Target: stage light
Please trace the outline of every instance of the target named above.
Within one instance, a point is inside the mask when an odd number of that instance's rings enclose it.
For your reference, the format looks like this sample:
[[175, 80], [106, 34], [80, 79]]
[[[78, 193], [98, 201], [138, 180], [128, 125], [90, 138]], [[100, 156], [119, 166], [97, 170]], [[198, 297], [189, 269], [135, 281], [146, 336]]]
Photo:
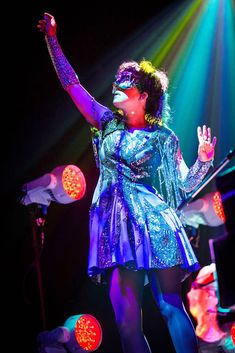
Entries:
[[47, 352], [49, 351], [54, 353], [59, 351], [59, 350], [63, 349], [63, 345], [72, 353], [76, 353], [93, 352], [98, 349], [102, 341], [102, 330], [100, 325], [97, 319], [93, 316], [89, 314], [82, 314], [76, 315], [70, 317], [65, 321], [63, 326], [60, 326], [53, 330], [49, 331], [44, 331], [40, 333], [37, 338], [39, 345], [39, 352]]
[[91, 315], [85, 314], [87, 315], [76, 315], [69, 318], [65, 321], [64, 325], [69, 329], [70, 333], [70, 340], [66, 344], [67, 348], [72, 352], [77, 353], [88, 351], [88, 352], [92, 352], [96, 350], [100, 346], [102, 339], [102, 332], [101, 327], [98, 321]]
[[235, 324], [234, 322], [231, 328], [231, 335], [233, 344], [235, 345]]
[[214, 227], [219, 226], [225, 223], [225, 216], [221, 196], [217, 190], [216, 192], [209, 193], [202, 197], [190, 203], [182, 208], [183, 215], [184, 217], [185, 223], [196, 228], [198, 228], [200, 224], [203, 225], [208, 225]]
[[67, 165], [63, 166], [59, 166], [52, 170], [52, 172], [46, 174], [30, 182], [24, 184], [22, 188], [24, 195], [21, 200], [21, 204], [28, 205], [34, 203], [49, 206], [52, 200], [58, 203], [66, 204], [73, 202], [80, 199], [84, 196], [86, 189], [86, 183], [85, 178], [81, 170], [77, 166], [73, 165]]
[[190, 312], [196, 321], [196, 325], [195, 330], [197, 336], [202, 340], [210, 343], [218, 341], [225, 337], [226, 333], [221, 330], [217, 318], [218, 305], [217, 288], [218, 286], [215, 278], [216, 268], [214, 262], [209, 265], [205, 266], [201, 268], [195, 280], [192, 284], [190, 291], [186, 294], [189, 302], [189, 308]]

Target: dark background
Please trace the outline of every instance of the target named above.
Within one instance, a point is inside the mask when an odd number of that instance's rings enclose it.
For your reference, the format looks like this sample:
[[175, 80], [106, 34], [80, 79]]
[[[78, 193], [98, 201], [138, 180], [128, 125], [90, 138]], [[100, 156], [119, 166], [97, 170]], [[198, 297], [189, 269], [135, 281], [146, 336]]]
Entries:
[[[55, 16], [58, 24], [58, 36], [67, 57], [79, 75], [82, 82], [88, 81], [88, 89], [92, 87], [92, 71], [102, 57], [123, 41], [126, 36], [133, 33], [154, 15], [161, 17], [162, 11], [168, 11], [171, 6], [177, 6], [178, 1], [158, 1], [151, 5], [132, 2], [93, 3], [80, 3], [76, 1], [45, 1], [35, 2], [27, 9], [20, 8], [15, 28], [14, 47], [8, 59], [14, 61], [11, 71], [8, 112], [4, 120], [3, 137], [5, 141], [2, 148], [3, 159], [2, 166], [2, 196], [4, 213], [2, 224], [4, 242], [2, 284], [4, 299], [2, 303], [7, 319], [6, 330], [10, 337], [7, 342], [17, 351], [37, 353], [36, 338], [39, 331], [50, 330], [62, 324], [71, 315], [86, 313], [94, 315], [99, 321], [103, 330], [103, 341], [97, 352], [117, 353], [121, 352], [119, 339], [112, 310], [108, 299], [106, 287], [95, 285], [86, 275], [89, 240], [88, 227], [89, 208], [93, 192], [98, 176], [91, 149], [89, 129], [70, 99], [62, 89], [49, 59], [43, 36], [36, 28], [37, 21], [43, 16], [43, 12], [49, 12]], [[71, 164], [77, 164], [84, 173], [87, 185], [86, 195], [75, 203], [64, 205], [53, 203], [47, 208], [44, 231], [45, 235], [44, 246], [40, 247], [41, 237], [40, 231], [34, 237], [32, 216], [39, 212], [37, 207], [24, 206], [20, 202], [22, 196], [21, 189], [23, 184], [49, 172], [59, 165]], [[145, 331], [153, 352], [163, 351], [167, 353], [174, 352], [166, 326], [152, 300], [149, 288], [145, 287], [143, 306]], [[200, 242], [195, 251], [202, 265], [211, 263], [208, 245], [208, 239], [225, 233], [223, 227], [212, 228], [205, 226], [200, 229]], [[184, 300], [191, 283], [187, 280], [183, 285]], [[40, 296], [40, 278], [42, 282], [43, 292]], [[99, 69], [102, 76], [102, 64]], [[39, 275], [37, 263], [41, 270]]]

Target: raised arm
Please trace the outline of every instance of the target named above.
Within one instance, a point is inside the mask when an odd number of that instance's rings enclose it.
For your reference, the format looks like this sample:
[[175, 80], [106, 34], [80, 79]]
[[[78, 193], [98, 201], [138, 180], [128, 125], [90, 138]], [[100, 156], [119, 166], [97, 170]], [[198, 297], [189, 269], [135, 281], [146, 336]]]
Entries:
[[72, 99], [78, 109], [88, 122], [95, 127], [100, 128], [100, 122], [101, 116], [109, 109], [102, 105], [95, 100], [90, 94], [80, 83], [79, 79], [77, 75], [65, 56], [60, 45], [58, 41], [57, 34], [57, 25], [55, 19], [52, 15], [48, 13], [44, 13], [44, 18], [38, 21], [37, 27], [41, 32], [45, 33], [45, 38], [48, 50], [54, 67], [57, 75], [60, 81], [62, 86], [66, 91]]
[[199, 144], [198, 149], [198, 157], [196, 161], [192, 167], [188, 168], [183, 159], [180, 149], [178, 149], [177, 158], [177, 162], [179, 179], [181, 188], [187, 192], [192, 191], [203, 179], [207, 173], [213, 161], [216, 142], [215, 136], [211, 142], [211, 130], [208, 126], [208, 129], [204, 124], [203, 128], [198, 127], [197, 132]]

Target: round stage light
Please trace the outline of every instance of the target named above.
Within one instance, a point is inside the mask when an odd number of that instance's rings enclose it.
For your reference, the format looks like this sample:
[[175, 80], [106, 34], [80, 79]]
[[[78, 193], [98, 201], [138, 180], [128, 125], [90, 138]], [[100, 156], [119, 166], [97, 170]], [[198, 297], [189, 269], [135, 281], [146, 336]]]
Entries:
[[95, 317], [89, 314], [81, 314], [79, 315], [71, 316], [65, 321], [64, 325], [70, 332], [70, 340], [66, 343], [65, 343], [70, 352], [76, 353], [91, 352], [97, 350], [101, 343], [102, 339], [102, 331], [101, 327], [99, 323]]
[[233, 344], [235, 345], [235, 324], [234, 322], [231, 328], [231, 335]]
[[86, 191], [86, 181], [84, 176], [81, 170], [75, 165], [71, 165], [59, 166], [53, 169], [52, 172], [46, 174], [34, 180], [23, 185], [22, 190], [24, 194], [21, 200], [21, 204], [28, 205], [34, 203], [49, 206], [52, 201], [63, 204], [71, 203], [80, 199], [83, 197]]

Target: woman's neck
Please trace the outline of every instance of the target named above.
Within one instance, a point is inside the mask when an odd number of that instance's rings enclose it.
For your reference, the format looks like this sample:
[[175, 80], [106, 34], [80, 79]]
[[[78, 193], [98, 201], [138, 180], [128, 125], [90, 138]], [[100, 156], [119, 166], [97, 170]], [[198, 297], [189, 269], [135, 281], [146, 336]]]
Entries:
[[128, 115], [125, 115], [125, 122], [127, 127], [132, 130], [133, 129], [143, 129], [147, 127], [148, 125], [145, 119], [145, 115], [142, 113], [136, 113], [135, 111], [131, 111]]

